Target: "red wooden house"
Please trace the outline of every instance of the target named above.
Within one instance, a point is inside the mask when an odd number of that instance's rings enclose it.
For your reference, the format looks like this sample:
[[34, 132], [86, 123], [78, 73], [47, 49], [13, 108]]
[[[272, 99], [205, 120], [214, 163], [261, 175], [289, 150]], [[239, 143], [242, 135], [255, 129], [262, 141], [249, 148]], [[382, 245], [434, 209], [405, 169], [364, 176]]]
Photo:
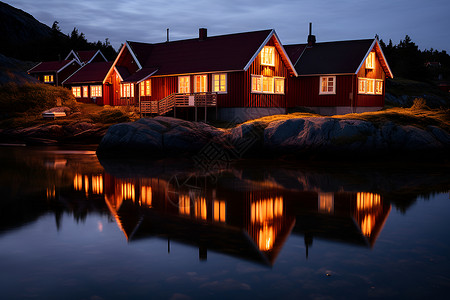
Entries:
[[107, 104], [104, 99], [109, 99], [110, 95], [110, 89], [107, 83], [103, 83], [104, 80], [113, 63], [111, 62], [101, 61], [103, 62], [92, 62], [87, 64], [80, 68], [73, 74], [63, 82], [64, 86], [71, 88], [73, 94], [77, 101], [85, 103], [94, 103], [101, 105]]
[[140, 106], [142, 112], [163, 114], [181, 107], [205, 107], [214, 107], [218, 108], [219, 118], [224, 119], [246, 120], [258, 116], [283, 113], [288, 105], [286, 95], [286, 83], [289, 77], [297, 76], [297, 72], [291, 62], [274, 30], [267, 30], [208, 37], [206, 29], [200, 28], [199, 38], [154, 44], [131, 42], [125, 43], [104, 81], [111, 90], [109, 100], [104, 99], [104, 104], [117, 105], [131, 105]]
[[316, 43], [315, 38], [311, 33], [308, 37], [308, 44], [286, 45], [284, 46], [298, 73], [298, 77], [292, 77], [288, 79], [287, 97], [288, 107], [304, 106], [322, 114], [339, 114], [379, 110], [384, 107], [385, 89], [385, 79], [393, 76], [377, 39], [373, 39]]
[[66, 79], [78, 69], [81, 65], [81, 63], [75, 59], [70, 60], [54, 61], [42, 62], [38, 64], [29, 70], [28, 69], [28, 74], [36, 78], [40, 81], [44, 83], [49, 84], [56, 86], [60, 86], [62, 82]]

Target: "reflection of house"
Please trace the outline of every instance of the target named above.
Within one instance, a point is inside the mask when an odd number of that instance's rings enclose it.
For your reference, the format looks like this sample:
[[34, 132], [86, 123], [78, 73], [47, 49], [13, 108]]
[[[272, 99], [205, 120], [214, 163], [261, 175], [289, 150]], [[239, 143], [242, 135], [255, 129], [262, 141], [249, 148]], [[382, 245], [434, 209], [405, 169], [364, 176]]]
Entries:
[[273, 264], [286, 239], [291, 233], [304, 235], [308, 247], [314, 238], [318, 238], [366, 246], [373, 246], [390, 211], [390, 205], [383, 203], [380, 195], [369, 193], [325, 193], [290, 191], [264, 184], [249, 190], [234, 189], [219, 183], [212, 188], [207, 188], [205, 180], [194, 178], [184, 180], [168, 181], [155, 178], [139, 179], [117, 179], [105, 173], [105, 199], [112, 214], [129, 241], [147, 237], [163, 237], [199, 246], [201, 258], [205, 258], [207, 249], [213, 250], [269, 265]]

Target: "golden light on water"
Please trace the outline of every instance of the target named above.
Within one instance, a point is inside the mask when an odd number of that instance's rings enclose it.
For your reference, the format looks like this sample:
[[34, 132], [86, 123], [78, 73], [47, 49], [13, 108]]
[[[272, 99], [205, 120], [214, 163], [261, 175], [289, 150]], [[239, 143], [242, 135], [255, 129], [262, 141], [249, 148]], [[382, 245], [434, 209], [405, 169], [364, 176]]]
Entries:
[[140, 205], [150, 207], [152, 206], [152, 187], [150, 186], [141, 186], [140, 199]]
[[273, 226], [271, 226], [265, 225], [264, 227], [259, 230], [259, 234], [258, 241], [259, 239], [259, 244], [258, 246], [260, 250], [265, 251], [269, 250], [273, 248], [274, 240], [274, 231]]
[[213, 206], [214, 220], [214, 221], [218, 222], [222, 222], [222, 223], [226, 222], [226, 210], [225, 201], [214, 200]]
[[180, 195], [179, 198], [179, 202], [178, 206], [179, 210], [179, 214], [182, 215], [189, 216], [190, 214], [190, 206], [191, 208], [190, 201], [190, 197], [187, 195]]
[[381, 204], [381, 196], [378, 194], [361, 192], [357, 194], [357, 209], [359, 210], [363, 210], [372, 208]]
[[121, 186], [121, 194], [123, 198], [124, 199], [133, 200], [134, 203], [135, 199], [135, 185], [131, 183], [122, 183]]
[[196, 197], [194, 201], [195, 211], [195, 217], [198, 219], [207, 220], [207, 210], [206, 199], [203, 197]]
[[74, 187], [74, 189], [77, 191], [81, 191], [83, 188], [83, 177], [82, 175], [77, 173], [76, 175], [75, 173], [74, 179], [74, 183], [73, 181]]
[[86, 174], [84, 177], [84, 185], [86, 194], [88, 194], [89, 190], [89, 178]]
[[364, 192], [357, 193], [357, 198], [356, 205], [358, 217], [357, 218], [360, 225], [361, 231], [365, 236], [369, 237], [371, 236], [377, 222], [377, 217], [382, 211], [381, 195], [377, 194]]
[[318, 204], [319, 212], [331, 214], [332, 213], [334, 213], [334, 194], [332, 193], [320, 193], [318, 194], [318, 198], [319, 206]]
[[96, 175], [92, 176], [92, 192], [95, 194], [103, 194], [103, 176], [101, 175], [94, 176]]

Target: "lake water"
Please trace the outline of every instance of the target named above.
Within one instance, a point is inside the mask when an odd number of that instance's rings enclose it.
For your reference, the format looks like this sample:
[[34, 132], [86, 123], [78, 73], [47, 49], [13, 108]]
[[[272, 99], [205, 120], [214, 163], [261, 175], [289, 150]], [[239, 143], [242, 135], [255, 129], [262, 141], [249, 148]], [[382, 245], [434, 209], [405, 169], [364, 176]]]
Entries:
[[282, 161], [250, 161], [218, 162], [206, 170], [203, 165], [186, 160], [140, 161], [98, 160], [93, 149], [2, 147], [0, 151], [1, 174], [0, 229], [0, 299], [222, 299], [364, 299], [368, 298], [443, 299], [448, 297], [450, 286], [450, 174], [448, 164], [352, 163], [315, 163]]

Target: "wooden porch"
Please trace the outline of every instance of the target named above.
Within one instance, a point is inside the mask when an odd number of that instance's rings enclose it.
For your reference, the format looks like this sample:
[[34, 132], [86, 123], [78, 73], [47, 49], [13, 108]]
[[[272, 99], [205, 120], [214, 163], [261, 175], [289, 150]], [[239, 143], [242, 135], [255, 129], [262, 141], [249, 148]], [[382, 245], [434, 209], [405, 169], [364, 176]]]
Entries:
[[174, 112], [174, 117], [176, 117], [176, 108], [195, 108], [195, 121], [197, 121], [197, 114], [198, 108], [204, 108], [205, 113], [204, 114], [206, 122], [207, 116], [207, 108], [212, 107], [216, 107], [216, 118], [217, 116], [217, 93], [207, 92], [202, 93], [174, 93], [160, 100], [156, 101], [139, 101], [139, 107], [141, 115], [163, 115], [173, 110]]

